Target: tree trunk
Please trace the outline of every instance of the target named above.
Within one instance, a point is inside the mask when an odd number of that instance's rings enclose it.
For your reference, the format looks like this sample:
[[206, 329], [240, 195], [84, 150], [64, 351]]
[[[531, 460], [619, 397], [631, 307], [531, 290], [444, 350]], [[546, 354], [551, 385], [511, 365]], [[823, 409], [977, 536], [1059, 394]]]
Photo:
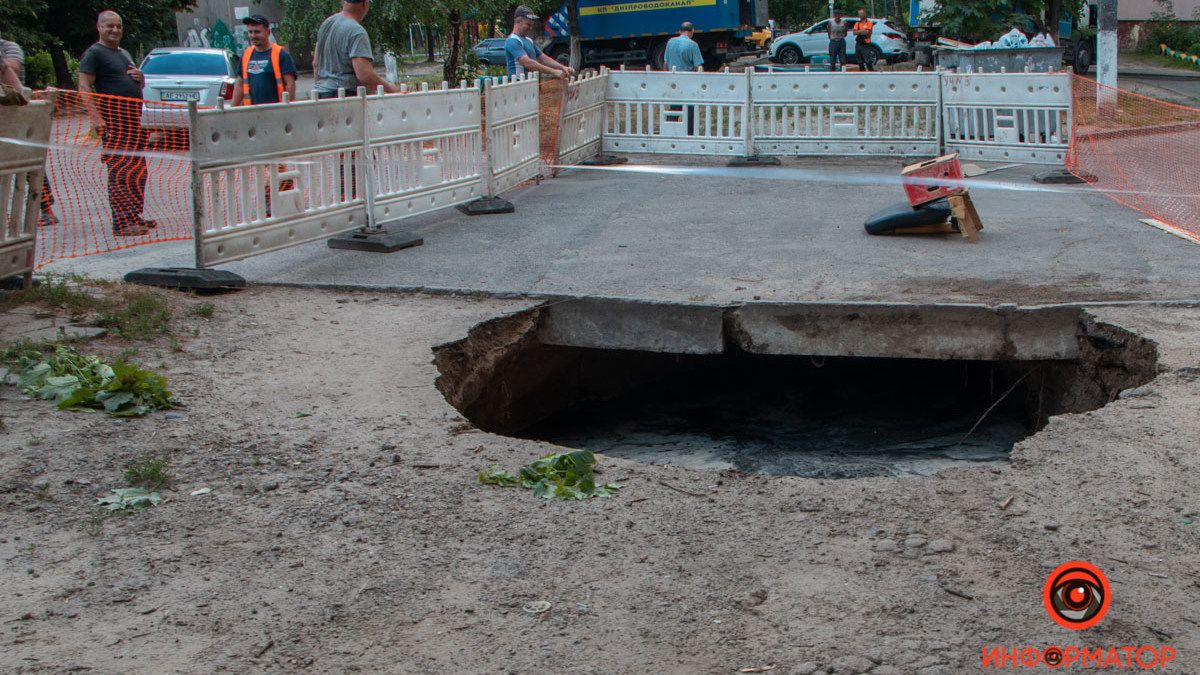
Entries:
[[61, 45], [55, 44], [48, 47], [54, 68], [57, 87], [61, 89], [70, 89], [74, 88], [74, 84], [65, 53]]
[[1056, 37], [1056, 42], [1059, 37], [1058, 32], [1059, 21], [1063, 11], [1063, 0], [1047, 0], [1045, 7], [1044, 18], [1044, 30]]
[[435, 60], [434, 34], [432, 26], [427, 23], [424, 27], [426, 47], [427, 57], [427, 62], [432, 64]]
[[577, 71], [582, 67], [582, 58], [581, 45], [579, 37], [579, 0], [567, 0], [568, 18], [568, 30], [570, 34], [570, 49], [569, 66]]
[[449, 43], [448, 54], [443, 67], [443, 79], [448, 82], [455, 82], [459, 79], [457, 74], [462, 31], [462, 22], [460, 10], [455, 9], [450, 11], [448, 18], [449, 22]]
[[486, 38], [492, 38], [496, 37], [496, 17], [489, 17], [487, 20], [487, 27]]

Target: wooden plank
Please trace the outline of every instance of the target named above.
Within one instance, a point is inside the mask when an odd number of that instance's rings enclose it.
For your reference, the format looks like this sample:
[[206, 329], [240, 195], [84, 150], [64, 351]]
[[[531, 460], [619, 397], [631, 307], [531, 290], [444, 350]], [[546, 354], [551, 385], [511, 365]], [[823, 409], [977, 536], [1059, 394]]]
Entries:
[[953, 195], [948, 198], [953, 215], [957, 220], [962, 234], [971, 244], [979, 241], [979, 231], [983, 229], [977, 212], [968, 194], [964, 193], [960, 195]]

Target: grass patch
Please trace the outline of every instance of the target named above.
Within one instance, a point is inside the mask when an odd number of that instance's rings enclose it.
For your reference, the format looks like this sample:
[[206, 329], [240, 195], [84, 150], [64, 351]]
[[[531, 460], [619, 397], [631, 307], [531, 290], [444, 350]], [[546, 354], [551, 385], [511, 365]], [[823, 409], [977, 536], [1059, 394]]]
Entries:
[[97, 311], [103, 307], [104, 300], [80, 289], [79, 285], [87, 282], [86, 278], [74, 275], [54, 275], [46, 277], [42, 283], [32, 288], [13, 292], [0, 299], [0, 311], [6, 311], [19, 306], [30, 304], [37, 304], [54, 309], [63, 309], [74, 315]]
[[130, 463], [126, 465], [123, 476], [127, 484], [132, 487], [141, 487], [152, 491], [169, 486], [172, 480], [169, 470], [169, 461], [166, 457], [148, 456]]
[[123, 337], [139, 340], [148, 340], [170, 333], [171, 309], [167, 302], [157, 295], [149, 292], [135, 292], [126, 296], [124, 307], [109, 308], [100, 315], [96, 325], [111, 329]]
[[193, 316], [204, 318], [212, 318], [214, 311], [214, 305], [211, 303], [202, 303], [192, 307], [189, 313]]

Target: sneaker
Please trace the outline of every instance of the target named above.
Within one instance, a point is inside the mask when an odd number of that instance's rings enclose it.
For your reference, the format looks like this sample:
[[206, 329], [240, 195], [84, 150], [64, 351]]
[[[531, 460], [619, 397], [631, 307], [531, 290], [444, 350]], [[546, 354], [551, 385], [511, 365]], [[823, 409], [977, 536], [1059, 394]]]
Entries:
[[150, 229], [155, 229], [158, 225], [157, 221], [143, 218], [139, 217], [138, 222], [143, 226]]
[[151, 232], [151, 228], [140, 222], [135, 221], [113, 227], [113, 234], [120, 237], [141, 236], [147, 235]]

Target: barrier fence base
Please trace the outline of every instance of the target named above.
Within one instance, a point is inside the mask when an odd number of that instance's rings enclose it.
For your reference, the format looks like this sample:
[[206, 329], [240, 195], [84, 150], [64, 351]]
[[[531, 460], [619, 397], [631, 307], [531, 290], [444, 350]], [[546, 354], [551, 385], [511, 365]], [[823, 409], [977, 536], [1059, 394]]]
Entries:
[[40, 281], [32, 278], [32, 273], [22, 275], [16, 275], [4, 278], [0, 278], [0, 290], [23, 290], [40, 285]]
[[586, 166], [608, 166], [627, 163], [628, 159], [626, 157], [603, 153], [582, 161], [579, 164]]
[[184, 289], [207, 290], [230, 290], [244, 288], [247, 281], [239, 275], [224, 270], [187, 268], [142, 268], [123, 275], [126, 282], [158, 287]]
[[484, 197], [458, 207], [460, 211], [470, 216], [512, 213], [516, 211], [512, 203], [504, 199], [497, 197]]
[[730, 160], [727, 164], [728, 167], [748, 167], [771, 166], [776, 166], [780, 165], [780, 161], [777, 157], [757, 155], [751, 155], [749, 156], [737, 157]]
[[423, 245], [423, 238], [412, 233], [400, 230], [389, 230], [381, 228], [377, 230], [359, 230], [331, 238], [326, 242], [329, 248], [380, 253], [389, 253], [397, 250]]
[[1096, 178], [1089, 176], [1077, 176], [1064, 169], [1057, 169], [1038, 173], [1033, 176], [1034, 182], [1049, 184], [1078, 184], [1088, 182], [1089, 179], [1094, 180]]

